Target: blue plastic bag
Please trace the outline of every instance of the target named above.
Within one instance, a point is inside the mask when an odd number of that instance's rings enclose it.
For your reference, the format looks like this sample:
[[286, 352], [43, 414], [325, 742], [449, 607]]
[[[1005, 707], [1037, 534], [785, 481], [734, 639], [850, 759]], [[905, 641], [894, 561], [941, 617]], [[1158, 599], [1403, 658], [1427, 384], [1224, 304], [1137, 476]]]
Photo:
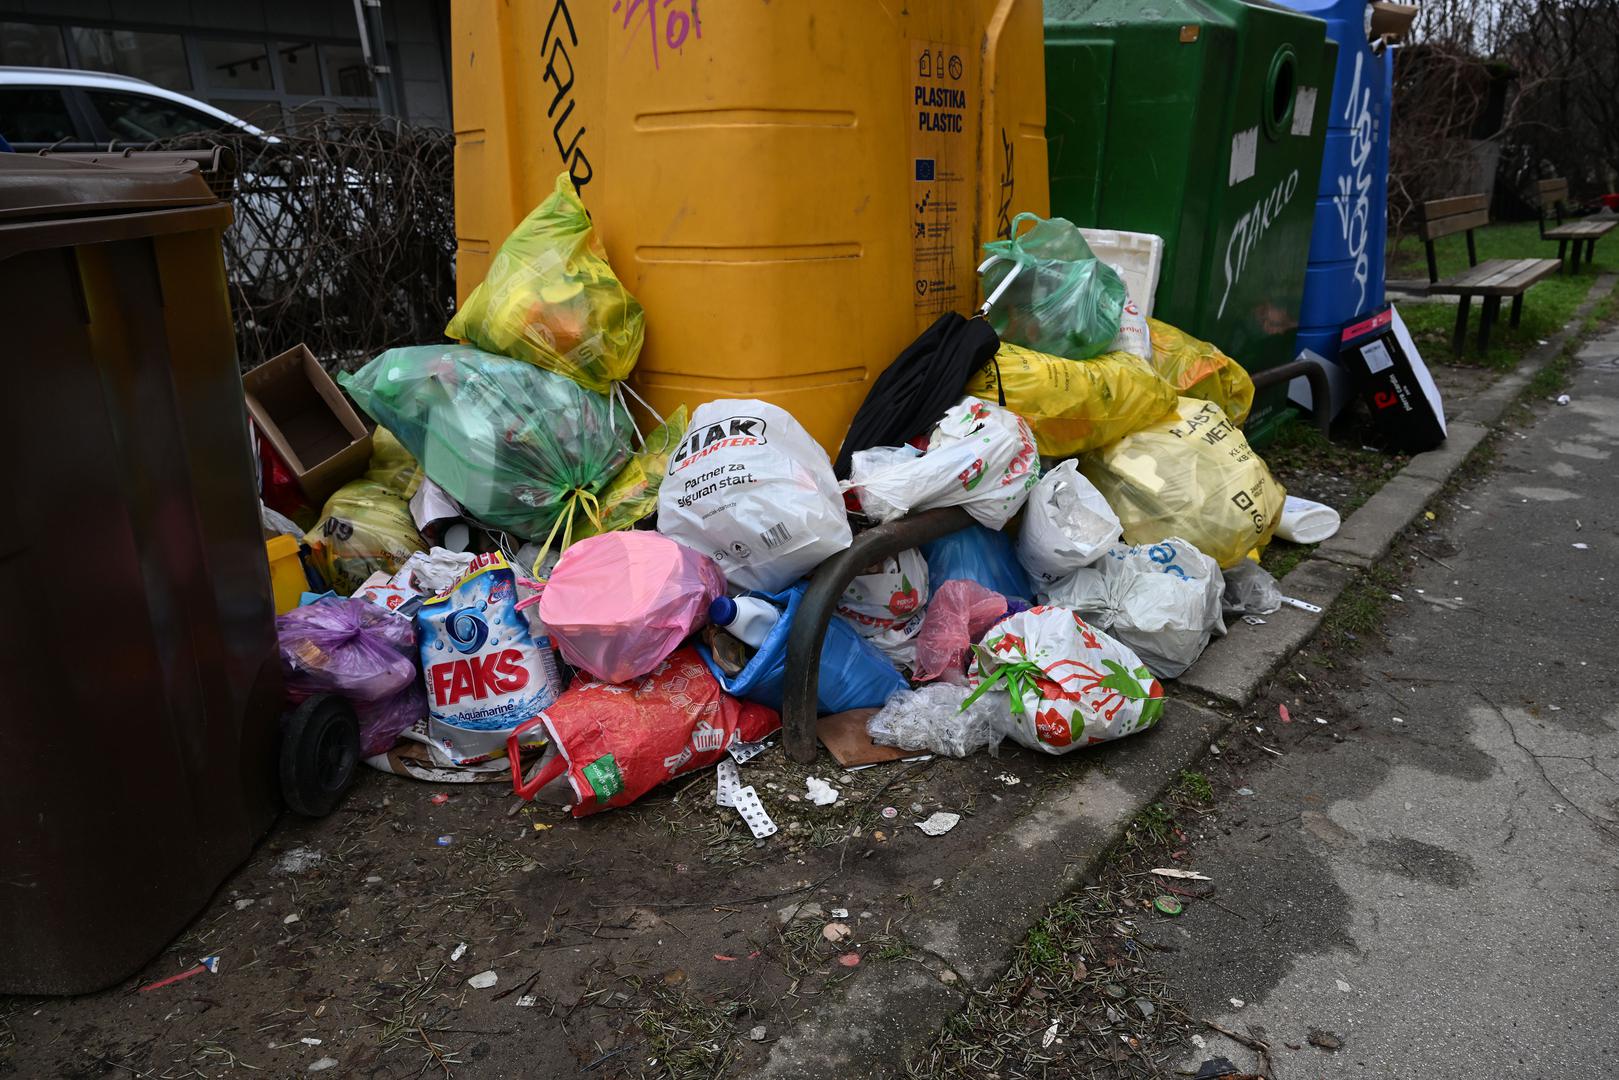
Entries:
[[[880, 708], [894, 692], [909, 688], [906, 678], [878, 651], [841, 618], [832, 617], [823, 640], [818, 687], [818, 709], [822, 715], [858, 708]], [[767, 599], [785, 610], [748, 665], [736, 676], [728, 676], [719, 668], [706, 644], [697, 644], [703, 660], [727, 693], [781, 710], [789, 631], [808, 586], [801, 582], [777, 594], [758, 592], [747, 594]]]
[[1034, 597], [1034, 590], [1026, 572], [1017, 558], [1013, 540], [1003, 532], [994, 531], [975, 524], [919, 547], [928, 565], [929, 582], [938, 584], [954, 579], [970, 580], [1012, 599], [1028, 601]]

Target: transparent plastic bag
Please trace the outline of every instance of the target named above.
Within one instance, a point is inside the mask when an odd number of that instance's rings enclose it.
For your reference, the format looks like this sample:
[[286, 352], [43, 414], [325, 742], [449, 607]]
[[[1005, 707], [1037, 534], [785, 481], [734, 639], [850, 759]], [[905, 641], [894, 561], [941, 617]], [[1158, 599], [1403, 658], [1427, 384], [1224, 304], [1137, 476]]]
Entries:
[[379, 570], [393, 577], [413, 554], [427, 551], [429, 547], [416, 528], [406, 501], [387, 488], [370, 480], [355, 480], [339, 488], [326, 503], [319, 521], [305, 535], [311, 547], [310, 558], [331, 589], [347, 597]]
[[[983, 248], [990, 257], [982, 271], [984, 295], [990, 298], [1014, 268], [1018, 273], [991, 308], [987, 318], [1002, 340], [1073, 360], [1094, 357], [1109, 349], [1119, 332], [1127, 290], [1118, 273], [1094, 255], [1078, 228], [1064, 218], [1043, 219], [1032, 213], [1020, 213], [1012, 222], [1010, 239], [987, 242]], [[1033, 227], [1018, 235], [1024, 220], [1034, 221]]]
[[1126, 544], [1150, 544], [1169, 537], [1181, 537], [1224, 567], [1233, 566], [1251, 550], [1267, 545], [1280, 519], [1285, 491], [1240, 431], [1214, 402], [1182, 397], [1175, 412], [1148, 427], [1080, 459], [1080, 471], [1095, 485], [1120, 519]]
[[634, 438], [629, 414], [622, 405], [555, 373], [468, 346], [444, 345], [391, 349], [339, 380], [362, 409], [397, 436], [435, 482], [481, 523], [525, 539], [545, 538], [565, 513], [582, 520], [578, 503], [600, 492], [629, 459]]
[[614, 382], [628, 378], [644, 341], [644, 316], [641, 306], [615, 275], [568, 173], [559, 174], [553, 192], [506, 238], [484, 277], [447, 327], [445, 335], [568, 377], [590, 390], [605, 394]]
[[1151, 336], [1151, 363], [1154, 368], [1181, 396], [1211, 401], [1220, 406], [1238, 428], [1244, 423], [1252, 406], [1255, 390], [1251, 377], [1242, 367], [1212, 344], [1197, 339], [1161, 321], [1148, 318], [1147, 323]]
[[979, 370], [967, 384], [967, 392], [982, 400], [996, 403], [1004, 392], [1006, 407], [1023, 418], [1032, 429], [1041, 455], [1050, 458], [1067, 457], [1108, 444], [1156, 420], [1174, 407], [1176, 391], [1142, 359], [1129, 353], [1111, 352], [1091, 359], [1075, 360], [1040, 353], [1011, 344], [1002, 344], [994, 363]]
[[923, 752], [959, 758], [987, 749], [993, 755], [1005, 737], [1008, 725], [1003, 702], [987, 696], [963, 708], [963, 702], [969, 691], [963, 686], [947, 683], [937, 683], [914, 690], [901, 691], [890, 698], [879, 712], [867, 721], [867, 733], [874, 743], [915, 752]]
[[913, 676], [919, 683], [939, 679], [960, 685], [966, 684], [965, 668], [970, 649], [995, 622], [1008, 613], [1007, 597], [973, 581], [957, 579], [939, 583], [928, 606], [921, 629], [916, 638]]
[[279, 655], [288, 698], [296, 703], [318, 693], [335, 693], [349, 701], [359, 719], [362, 755], [369, 756], [386, 752], [406, 729], [426, 715], [426, 699], [415, 667], [416, 637], [411, 620], [360, 599], [325, 598], [278, 616], [276, 623]]
[[1258, 563], [1246, 557], [1234, 567], [1223, 572], [1224, 584], [1222, 603], [1226, 615], [1249, 615], [1262, 616], [1279, 610], [1282, 602], [1282, 592], [1276, 579]]

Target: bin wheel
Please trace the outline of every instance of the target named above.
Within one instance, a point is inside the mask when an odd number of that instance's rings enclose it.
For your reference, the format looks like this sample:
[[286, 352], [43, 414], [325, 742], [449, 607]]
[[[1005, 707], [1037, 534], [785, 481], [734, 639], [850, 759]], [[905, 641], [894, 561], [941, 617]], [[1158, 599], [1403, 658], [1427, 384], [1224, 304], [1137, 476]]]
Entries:
[[280, 775], [283, 797], [289, 809], [303, 816], [324, 817], [333, 810], [351, 783], [359, 761], [359, 735], [357, 719], [349, 702], [335, 695], [317, 695], [303, 701], [286, 720], [280, 756]]

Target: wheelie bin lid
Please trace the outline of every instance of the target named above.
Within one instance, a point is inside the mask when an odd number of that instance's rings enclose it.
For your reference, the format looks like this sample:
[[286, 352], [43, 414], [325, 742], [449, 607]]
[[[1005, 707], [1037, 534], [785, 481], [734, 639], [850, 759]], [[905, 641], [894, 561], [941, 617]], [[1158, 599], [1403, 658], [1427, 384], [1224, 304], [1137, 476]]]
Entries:
[[133, 155], [112, 158], [117, 165], [47, 156], [0, 153], [0, 222], [36, 221], [196, 206], [220, 201], [201, 175], [196, 160], [165, 155], [153, 160]]

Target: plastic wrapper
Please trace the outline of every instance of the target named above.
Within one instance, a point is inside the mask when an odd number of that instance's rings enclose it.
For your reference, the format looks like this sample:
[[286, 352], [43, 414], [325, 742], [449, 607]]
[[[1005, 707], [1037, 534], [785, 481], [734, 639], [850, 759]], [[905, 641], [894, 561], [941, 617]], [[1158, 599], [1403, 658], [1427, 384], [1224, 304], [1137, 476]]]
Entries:
[[594, 392], [607, 393], [612, 383], [626, 379], [634, 366], [645, 338], [643, 308], [616, 277], [567, 172], [559, 174], [552, 194], [524, 219], [501, 245], [484, 278], [447, 326], [445, 336], [465, 340], [485, 350], [521, 360], [566, 377]]
[[937, 679], [965, 686], [965, 672], [971, 645], [981, 639], [992, 625], [1008, 613], [1007, 597], [972, 581], [950, 580], [939, 584], [928, 607], [924, 621], [916, 639], [913, 677], [921, 683]]
[[929, 583], [927, 562], [917, 549], [907, 549], [868, 568], [851, 582], [838, 602], [837, 613], [898, 666], [909, 667], [914, 659], [916, 637], [922, 626], [925, 606], [929, 603]]
[[[994, 259], [983, 269], [983, 295], [990, 297], [1015, 267], [1018, 274], [990, 310], [988, 320], [1003, 340], [1051, 354], [1080, 360], [1106, 352], [1118, 334], [1127, 290], [1118, 273], [1095, 256], [1078, 228], [1064, 218], [1042, 219], [1031, 213], [1021, 213], [1013, 219], [1010, 239], [986, 242], [983, 250]], [[1035, 222], [1032, 228], [1018, 234], [1024, 221]]]
[[534, 637], [527, 617], [517, 610], [518, 590], [516, 574], [499, 552], [479, 555], [451, 589], [423, 603], [415, 617], [429, 712], [424, 722], [404, 733], [427, 746], [440, 766], [476, 765], [506, 753], [508, 733], [554, 702], [563, 687], [549, 640]]
[[526, 784], [513, 781], [517, 793], [529, 797], [558, 776], [565, 776], [573, 792], [572, 815], [576, 818], [632, 803], [658, 785], [716, 763], [732, 743], [760, 741], [780, 727], [777, 710], [726, 694], [694, 650], [682, 647], [651, 672], [625, 685], [578, 680], [535, 720], [557, 751]]
[[982, 400], [996, 402], [1003, 390], [1007, 407], [1024, 419], [1033, 431], [1041, 456], [1059, 458], [1101, 447], [1150, 424], [1174, 408], [1176, 391], [1141, 358], [1117, 351], [1080, 361], [1047, 355], [1003, 343], [994, 363], [979, 370], [967, 384], [967, 392]]
[[1244, 436], [1215, 403], [1182, 397], [1175, 412], [1145, 429], [1081, 458], [1080, 469], [1113, 508], [1121, 523], [1126, 544], [1150, 544], [1169, 537], [1182, 537], [1226, 568], [1269, 542], [1280, 518], [1285, 492]]
[[1097, 488], [1078, 472], [1077, 464], [1069, 459], [1047, 473], [1030, 495], [1018, 540], [1018, 558], [1038, 589], [1096, 561], [1121, 539], [1122, 525]]
[[359, 721], [362, 755], [369, 756], [386, 752], [405, 730], [425, 715], [426, 705], [415, 663], [416, 637], [411, 621], [360, 599], [326, 598], [277, 617], [278, 650], [288, 698], [297, 703], [319, 692], [341, 695], [352, 705]]
[[863, 512], [876, 522], [890, 522], [914, 511], [959, 505], [980, 524], [1000, 530], [1018, 512], [1039, 477], [1040, 464], [1033, 435], [1028, 424], [1012, 411], [968, 396], [947, 412], [932, 432], [926, 453], [917, 454], [912, 448], [874, 448], [853, 453], [850, 480], [843, 486], [855, 492]]
[[658, 495], [671, 456], [682, 441], [688, 428], [688, 409], [682, 404], [644, 439], [644, 445], [612, 479], [600, 494], [595, 512], [583, 521], [574, 521], [573, 540], [629, 528], [657, 512]]
[[1106, 352], [1119, 352], [1131, 354], [1149, 362], [1153, 360], [1153, 351], [1151, 334], [1147, 319], [1133, 299], [1127, 298], [1122, 309], [1119, 333]]
[[392, 432], [421, 463], [427, 475], [481, 523], [525, 539], [546, 538], [565, 513], [583, 520], [579, 500], [597, 495], [630, 458], [633, 437], [630, 417], [626, 409], [562, 376], [466, 346], [445, 345], [392, 349], [339, 380], [363, 410]]
[[568, 663], [605, 682], [625, 682], [646, 674], [663, 661], [690, 634], [707, 621], [708, 604], [725, 593], [726, 581], [711, 559], [658, 533], [614, 532], [578, 542], [565, 551], [548, 580], [539, 604], [539, 617]]
[[1213, 635], [1226, 633], [1222, 610], [1223, 575], [1212, 559], [1182, 539], [1168, 538], [1145, 547], [1115, 547], [1094, 564], [1050, 586], [1043, 596], [1051, 602], [1075, 610], [1094, 627], [1104, 630], [1135, 651], [1159, 678], [1175, 678], [1197, 660]]
[[1144, 730], [1159, 720], [1164, 704], [1163, 688], [1132, 650], [1086, 623], [1075, 611], [1061, 607], [1038, 607], [1003, 619], [975, 649], [968, 680], [974, 689], [963, 704], [967, 708], [985, 697], [1000, 704], [1009, 720], [1008, 736], [1028, 748], [1056, 755]]
[[344, 596], [354, 593], [377, 571], [393, 576], [413, 554], [426, 551], [428, 546], [416, 529], [406, 501], [374, 481], [356, 480], [341, 486], [326, 503], [320, 519], [305, 536], [311, 548], [310, 559], [331, 589]]
[[1282, 592], [1276, 579], [1253, 559], [1243, 559], [1234, 567], [1223, 572], [1224, 585], [1222, 603], [1225, 615], [1270, 615], [1281, 607]]
[[[833, 616], [828, 622], [820, 654], [818, 689], [818, 711], [823, 715], [852, 709], [880, 707], [895, 691], [906, 688], [907, 682], [893, 664], [840, 617]], [[702, 659], [728, 693], [780, 710], [786, 669], [787, 641], [808, 585], [801, 582], [780, 594], [753, 593], [783, 609], [780, 618], [743, 669], [735, 675], [727, 674], [704, 645], [698, 646]]]
[[1254, 385], [1246, 370], [1211, 343], [1199, 340], [1159, 320], [1147, 319], [1152, 343], [1151, 362], [1155, 370], [1183, 397], [1212, 401], [1222, 408], [1235, 425], [1241, 427], [1249, 414], [1255, 393]]
[[965, 757], [982, 750], [996, 751], [1010, 726], [1003, 701], [987, 696], [963, 708], [968, 691], [964, 686], [939, 683], [894, 695], [879, 712], [867, 721], [867, 733], [874, 743], [915, 752], [923, 752], [953, 757]]
[[363, 479], [374, 482], [398, 497], [409, 500], [416, 494], [425, 476], [423, 469], [410, 452], [387, 427], [378, 427], [372, 434], [372, 453]]
[[972, 581], [1009, 599], [1022, 601], [1025, 608], [1035, 595], [1035, 588], [1017, 557], [1013, 541], [1007, 534], [975, 524], [919, 546], [929, 567], [929, 578], [936, 589], [949, 580]]
[[658, 494], [658, 531], [714, 559], [733, 587], [769, 591], [784, 589], [852, 542], [852, 532], [828, 455], [788, 411], [758, 400], [721, 399], [698, 406], [686, 436], [670, 457], [666, 476]]

